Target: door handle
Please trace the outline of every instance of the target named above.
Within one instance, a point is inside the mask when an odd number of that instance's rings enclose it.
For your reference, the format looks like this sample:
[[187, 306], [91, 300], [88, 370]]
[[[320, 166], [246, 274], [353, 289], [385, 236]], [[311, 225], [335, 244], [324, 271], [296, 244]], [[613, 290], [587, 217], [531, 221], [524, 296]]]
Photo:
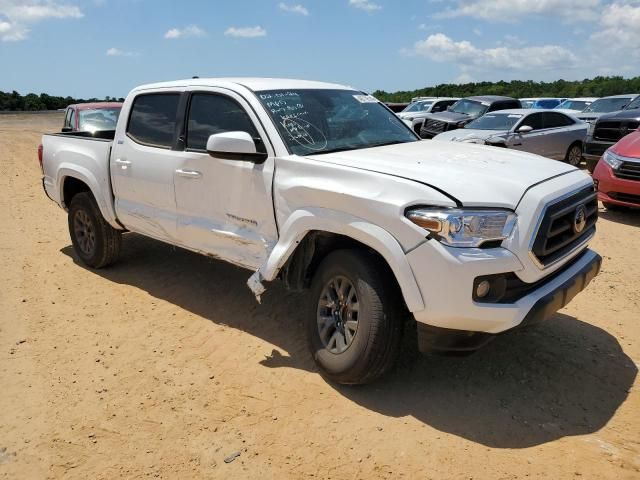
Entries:
[[127, 160], [121, 159], [116, 159], [115, 162], [115, 164], [121, 166], [122, 168], [123, 169], [127, 169], [130, 165], [131, 167], [131, 162]]
[[192, 170], [187, 170], [179, 169], [175, 171], [177, 175], [182, 177], [194, 179], [200, 178], [202, 176], [201, 172]]

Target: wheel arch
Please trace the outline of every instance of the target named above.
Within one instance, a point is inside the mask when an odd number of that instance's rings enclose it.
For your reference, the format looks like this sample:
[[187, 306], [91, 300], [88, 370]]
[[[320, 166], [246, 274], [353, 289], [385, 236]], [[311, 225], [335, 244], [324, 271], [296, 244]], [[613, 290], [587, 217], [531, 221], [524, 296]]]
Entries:
[[[67, 211], [72, 199], [77, 193], [84, 192], [89, 192], [93, 196], [104, 219], [113, 227], [117, 229], [122, 229], [122, 227], [117, 221], [113, 204], [113, 198], [111, 194], [110, 184], [104, 185], [100, 185], [91, 172], [76, 168], [67, 168], [62, 165], [58, 172], [58, 188], [60, 204]], [[106, 194], [100, 195], [99, 192], [104, 192], [105, 187], [109, 190]]]
[[383, 228], [359, 218], [340, 212], [324, 209], [307, 209], [294, 212], [281, 229], [280, 239], [259, 271], [262, 278], [268, 281], [281, 277], [289, 288], [298, 289], [305, 288], [322, 259], [329, 253], [338, 249], [349, 248], [357, 248], [366, 249], [383, 260], [393, 275], [409, 311], [423, 310], [425, 306], [422, 296], [404, 251], [394, 237]]

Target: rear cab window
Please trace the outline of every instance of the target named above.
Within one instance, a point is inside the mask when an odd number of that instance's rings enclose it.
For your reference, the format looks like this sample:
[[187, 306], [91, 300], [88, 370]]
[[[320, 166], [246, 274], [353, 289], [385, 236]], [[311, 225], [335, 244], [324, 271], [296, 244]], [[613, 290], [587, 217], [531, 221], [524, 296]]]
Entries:
[[128, 137], [135, 142], [143, 145], [168, 149], [173, 147], [176, 139], [176, 121], [180, 97], [180, 93], [173, 92], [169, 93], [154, 93], [138, 95], [133, 101], [126, 132]]

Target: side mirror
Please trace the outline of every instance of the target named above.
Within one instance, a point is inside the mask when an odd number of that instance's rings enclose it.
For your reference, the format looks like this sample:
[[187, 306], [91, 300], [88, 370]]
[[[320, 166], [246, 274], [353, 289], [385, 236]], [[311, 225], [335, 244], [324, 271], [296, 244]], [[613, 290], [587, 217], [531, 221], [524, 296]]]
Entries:
[[524, 125], [520, 127], [517, 130], [518, 133], [525, 134], [530, 132], [533, 131], [533, 127], [532, 127], [528, 125]]
[[71, 127], [66, 126], [61, 129], [61, 130], [63, 133], [72, 132], [72, 127]]
[[257, 152], [254, 140], [249, 133], [242, 131], [233, 131], [210, 135], [208, 139], [206, 147], [207, 152], [213, 157], [221, 159], [245, 161], [256, 163], [263, 163], [268, 157], [267, 153], [261, 153]]

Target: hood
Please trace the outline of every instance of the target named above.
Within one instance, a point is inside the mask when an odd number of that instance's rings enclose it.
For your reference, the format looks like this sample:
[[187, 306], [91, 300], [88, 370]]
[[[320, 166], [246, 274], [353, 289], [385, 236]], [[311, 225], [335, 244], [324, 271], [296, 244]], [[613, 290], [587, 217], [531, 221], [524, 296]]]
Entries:
[[[569, 109], [561, 108], [563, 109], [556, 108], [552, 109], [555, 111], [564, 113], [578, 117], [579, 117], [582, 112], [581, 110]], [[586, 114], [584, 115], [588, 115], [590, 114]]]
[[326, 154], [310, 155], [307, 159], [372, 171], [409, 179], [434, 187], [448, 194], [464, 206], [475, 206], [515, 208], [528, 187], [558, 175], [578, 170], [566, 163], [546, 159], [536, 155], [500, 148], [453, 142], [425, 141], [415, 142]]
[[502, 137], [508, 134], [509, 130], [489, 130], [469, 129], [463, 128], [442, 133], [434, 137], [434, 140], [455, 141], [460, 142], [484, 144], [485, 140], [492, 137]]
[[625, 120], [640, 120], [640, 109], [633, 109], [631, 110], [623, 110], [605, 114], [604, 114], [598, 119], [607, 120], [618, 120], [616, 119]]
[[405, 119], [410, 118], [414, 119], [421, 118], [430, 117], [430, 113], [425, 111], [421, 111], [419, 112], [406, 112], [399, 114], [400, 118]]
[[636, 131], [627, 135], [620, 140], [612, 149], [615, 153], [621, 156], [631, 158], [636, 158], [640, 159], [640, 131]]
[[600, 116], [604, 115], [604, 113], [584, 112], [580, 112], [582, 113], [576, 114], [576, 117], [582, 120], [587, 121], [593, 121], [597, 120]]
[[444, 121], [448, 123], [454, 123], [475, 118], [469, 115], [448, 111], [440, 112], [428, 115], [427, 118], [435, 120]]

